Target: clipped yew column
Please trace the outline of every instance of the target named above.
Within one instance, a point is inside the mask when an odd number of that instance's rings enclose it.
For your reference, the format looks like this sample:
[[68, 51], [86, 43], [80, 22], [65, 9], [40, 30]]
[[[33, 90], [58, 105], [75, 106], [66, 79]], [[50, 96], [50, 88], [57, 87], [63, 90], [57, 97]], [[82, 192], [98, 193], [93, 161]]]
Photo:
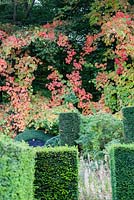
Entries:
[[77, 140], [79, 138], [80, 126], [80, 116], [76, 113], [61, 113], [59, 116], [59, 129], [61, 141], [61, 145], [65, 145], [67, 144], [68, 146], [72, 146], [76, 145], [75, 140]]
[[134, 107], [126, 107], [122, 109], [123, 116], [124, 132], [125, 141], [129, 143], [132, 142], [134, 142]]

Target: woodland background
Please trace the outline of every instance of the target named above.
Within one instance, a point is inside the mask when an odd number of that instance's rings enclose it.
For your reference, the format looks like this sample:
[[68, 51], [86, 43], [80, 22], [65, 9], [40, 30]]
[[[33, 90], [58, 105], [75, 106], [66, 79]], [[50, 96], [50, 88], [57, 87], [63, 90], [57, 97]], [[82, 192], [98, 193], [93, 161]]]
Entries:
[[69, 111], [75, 111], [80, 113], [85, 116], [100, 112], [105, 112], [120, 117], [120, 111], [123, 106], [134, 106], [134, 17], [133, 13], [134, 9], [134, 1], [120, 0], [71, 0], [37, 0], [15, 0], [7, 1], [1, 0], [0, 3], [0, 130], [12, 137], [27, 128], [43, 129], [47, 132], [51, 132], [55, 135], [58, 134], [57, 121], [57, 113]]

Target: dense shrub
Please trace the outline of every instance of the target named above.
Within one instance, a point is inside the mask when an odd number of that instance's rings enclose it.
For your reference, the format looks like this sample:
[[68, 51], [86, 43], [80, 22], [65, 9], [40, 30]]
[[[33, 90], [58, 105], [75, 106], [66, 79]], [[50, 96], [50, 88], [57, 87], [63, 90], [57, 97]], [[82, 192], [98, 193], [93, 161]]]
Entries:
[[54, 147], [62, 145], [61, 144], [60, 135], [56, 135], [58, 136], [55, 136], [46, 141], [45, 146], [51, 147], [49, 146]]
[[79, 136], [80, 128], [80, 116], [76, 113], [61, 113], [59, 116], [59, 129], [61, 141], [61, 145], [65, 145], [66, 144], [71, 146], [76, 144], [75, 140], [77, 140]]
[[64, 200], [62, 199], [69, 200], [67, 199], [74, 200], [78, 200], [78, 170], [77, 155], [77, 151], [78, 150], [73, 147], [71, 148], [65, 147], [45, 148], [41, 148], [37, 147], [36, 150], [36, 159], [35, 180], [35, 197], [40, 200], [40, 199], [53, 200]]
[[116, 145], [118, 144], [114, 145], [110, 148], [110, 159], [111, 171], [112, 189], [112, 200], [133, 200], [134, 198], [134, 181], [133, 183], [134, 177], [134, 145], [132, 144], [125, 144], [121, 145], [121, 144]]
[[134, 107], [126, 107], [122, 109], [123, 116], [124, 130], [125, 141], [128, 142], [133, 142], [134, 140]]
[[49, 134], [45, 134], [44, 131], [31, 129], [30, 131], [30, 129], [26, 129], [25, 131], [17, 135], [15, 138], [16, 141], [22, 141], [29, 142], [31, 140], [39, 140], [43, 142], [45, 144], [47, 140], [48, 140], [53, 137], [53, 136]]
[[87, 155], [89, 153], [92, 159], [97, 159], [103, 157], [104, 153], [103, 151], [104, 151], [106, 145], [111, 142], [116, 142], [114, 143], [121, 141], [123, 138], [123, 126], [122, 121], [117, 119], [110, 114], [106, 113], [99, 113], [97, 114], [96, 114], [88, 116], [82, 116], [81, 119], [81, 130], [79, 140], [78, 138], [77, 143], [82, 144], [83, 151], [84, 155]]
[[34, 192], [33, 188], [34, 174], [34, 166], [35, 162], [34, 153], [26, 144], [21, 143], [21, 146], [18, 142], [14, 142], [7, 138], [3, 136], [0, 136], [0, 199], [3, 200], [33, 200]]

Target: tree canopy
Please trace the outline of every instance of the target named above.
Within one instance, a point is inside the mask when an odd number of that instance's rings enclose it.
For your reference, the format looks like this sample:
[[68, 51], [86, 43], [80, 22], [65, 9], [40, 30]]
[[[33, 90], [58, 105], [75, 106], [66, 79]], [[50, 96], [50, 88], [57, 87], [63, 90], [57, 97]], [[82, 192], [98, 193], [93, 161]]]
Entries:
[[[26, 0], [19, 1], [15, 0], [13, 1], [1, 1], [0, 8], [0, 19], [1, 21], [0, 28], [0, 101], [2, 105], [0, 105], [2, 120], [2, 127], [7, 127], [17, 133], [37, 120], [37, 128], [43, 123], [40, 120], [43, 114], [41, 109], [49, 109], [53, 107], [65, 105], [69, 107], [78, 109], [81, 113], [86, 115], [101, 110], [114, 113], [119, 111], [124, 106], [133, 105], [133, 83], [134, 37], [134, 22], [132, 13], [133, 5], [133, 1], [121, 0], [105, 0], [101, 1], [97, 0], [72, 0], [74, 1], [66, 0], [61, 1], [51, 0], [30, 1]], [[48, 98], [46, 104], [43, 102], [44, 96]], [[40, 100], [34, 98], [38, 95]]]

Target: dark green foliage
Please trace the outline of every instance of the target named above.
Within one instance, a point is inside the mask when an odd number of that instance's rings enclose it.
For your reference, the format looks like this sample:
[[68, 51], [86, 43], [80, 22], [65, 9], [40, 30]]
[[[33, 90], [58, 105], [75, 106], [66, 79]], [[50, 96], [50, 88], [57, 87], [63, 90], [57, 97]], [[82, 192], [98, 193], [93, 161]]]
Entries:
[[124, 130], [125, 141], [128, 142], [133, 142], [134, 140], [134, 107], [126, 107], [122, 109], [123, 116]]
[[115, 145], [110, 148], [110, 157], [111, 173], [112, 191], [112, 200], [134, 200], [134, 144], [122, 144], [124, 145], [119, 144], [117, 145]]
[[80, 128], [80, 118], [78, 114], [76, 113], [61, 113], [59, 117], [59, 129], [61, 141], [61, 145], [65, 145], [66, 144], [70, 146], [72, 146], [76, 144], [75, 140], [77, 140], [79, 136]]
[[78, 165], [77, 160], [78, 162], [78, 156], [77, 149], [73, 147], [68, 148], [68, 147], [43, 148], [41, 148], [37, 147], [36, 150], [36, 159], [35, 180], [35, 195], [36, 199], [43, 200], [78, 200]]
[[31, 129], [30, 131], [30, 129], [26, 129], [25, 131], [17, 135], [15, 138], [16, 141], [25, 141], [26, 142], [31, 139], [37, 139], [41, 140], [45, 142], [54, 136], [47, 134], [44, 133], [44, 131]]
[[34, 193], [33, 189], [34, 173], [35, 155], [31, 148], [30, 148], [25, 144], [17, 142], [13, 142], [12, 140], [7, 138], [4, 136], [0, 136], [0, 200], [33, 200]]

